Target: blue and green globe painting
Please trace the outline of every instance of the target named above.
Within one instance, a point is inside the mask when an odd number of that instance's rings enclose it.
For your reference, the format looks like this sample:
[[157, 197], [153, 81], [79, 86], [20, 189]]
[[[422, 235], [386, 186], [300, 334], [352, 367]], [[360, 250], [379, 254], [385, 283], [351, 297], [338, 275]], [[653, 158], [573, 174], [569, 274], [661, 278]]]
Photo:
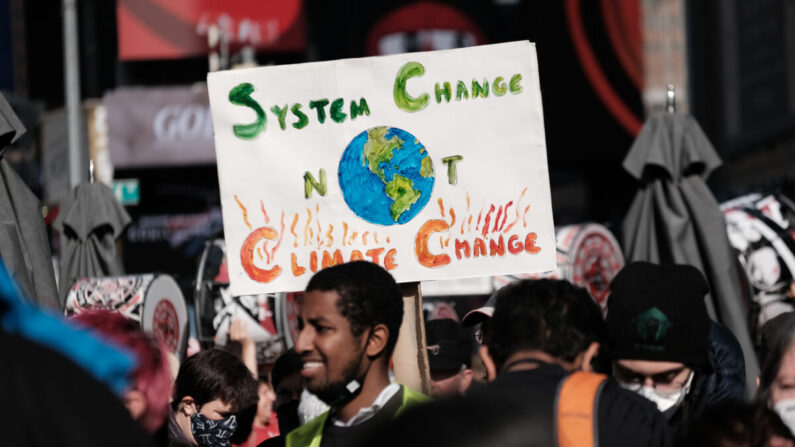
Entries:
[[412, 134], [399, 128], [380, 126], [363, 131], [354, 138], [345, 149], [339, 165], [338, 176], [344, 199], [349, 208], [361, 218], [371, 223], [383, 225], [403, 224], [408, 222], [422, 210], [430, 199], [435, 179], [432, 161], [423, 145]]

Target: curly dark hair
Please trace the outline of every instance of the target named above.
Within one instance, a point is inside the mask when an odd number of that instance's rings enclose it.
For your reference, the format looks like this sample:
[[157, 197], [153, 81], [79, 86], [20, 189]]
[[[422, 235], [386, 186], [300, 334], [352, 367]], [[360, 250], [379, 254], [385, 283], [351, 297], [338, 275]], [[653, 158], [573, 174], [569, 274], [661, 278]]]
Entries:
[[305, 292], [315, 291], [335, 291], [340, 297], [336, 304], [338, 311], [349, 321], [353, 335], [358, 337], [366, 330], [378, 324], [385, 324], [390, 332], [384, 352], [387, 359], [392, 355], [403, 316], [403, 303], [401, 291], [394, 279], [385, 269], [373, 263], [365, 261], [354, 261], [321, 270], [311, 278]]
[[540, 350], [558, 359], [571, 362], [593, 342], [603, 342], [606, 336], [606, 329], [601, 310], [585, 290], [566, 281], [546, 279], [532, 280], [527, 279], [515, 282], [498, 291], [494, 313], [491, 322], [491, 329], [486, 335], [486, 342], [490, 353], [498, 367], [502, 367], [510, 356], [517, 352], [525, 350]]

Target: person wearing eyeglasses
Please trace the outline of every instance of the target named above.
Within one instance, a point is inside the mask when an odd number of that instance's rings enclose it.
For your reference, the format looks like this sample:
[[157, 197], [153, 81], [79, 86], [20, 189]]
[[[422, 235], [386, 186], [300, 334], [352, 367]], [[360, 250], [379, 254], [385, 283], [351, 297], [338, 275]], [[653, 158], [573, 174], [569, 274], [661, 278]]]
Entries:
[[627, 265], [613, 280], [607, 306], [608, 352], [612, 359], [612, 377], [624, 388], [634, 392], [655, 403], [676, 432], [694, 414], [714, 403], [732, 399], [742, 399], [745, 387], [745, 370], [742, 351], [735, 337], [724, 327], [710, 320], [704, 299], [709, 290], [708, 284], [697, 268], [687, 265], [657, 265], [645, 262], [634, 262]]

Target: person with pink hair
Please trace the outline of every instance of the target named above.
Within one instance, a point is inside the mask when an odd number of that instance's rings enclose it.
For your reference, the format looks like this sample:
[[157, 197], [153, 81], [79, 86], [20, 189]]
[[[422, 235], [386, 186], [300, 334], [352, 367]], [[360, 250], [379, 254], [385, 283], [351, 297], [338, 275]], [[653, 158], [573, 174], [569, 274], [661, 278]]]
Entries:
[[134, 355], [138, 363], [131, 376], [131, 388], [125, 391], [122, 397], [125, 405], [134, 419], [152, 436], [163, 426], [167, 417], [172, 384], [172, 377], [165, 346], [141, 330], [138, 323], [115, 312], [104, 310], [93, 310], [76, 315], [72, 319], [76, 323], [97, 332], [106, 339]]

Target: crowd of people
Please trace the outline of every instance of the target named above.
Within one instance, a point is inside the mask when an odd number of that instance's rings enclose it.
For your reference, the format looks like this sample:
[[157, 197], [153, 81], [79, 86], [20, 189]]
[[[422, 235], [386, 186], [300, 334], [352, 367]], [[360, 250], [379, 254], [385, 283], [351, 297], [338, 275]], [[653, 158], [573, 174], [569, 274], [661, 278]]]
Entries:
[[[369, 262], [357, 261], [322, 269], [311, 278], [301, 301], [298, 336], [294, 347], [281, 355], [267, 375], [260, 375], [244, 324], [231, 324], [230, 339], [243, 345], [239, 356], [218, 348], [202, 351], [177, 364], [165, 347], [120, 314], [107, 311], [86, 312], [72, 319], [73, 324], [132, 354], [136, 361], [125, 390], [114, 393], [58, 353], [2, 331], [2, 348], [10, 356], [36, 352], [0, 369], [4, 420], [14, 422], [9, 445], [106, 445], [113, 438], [113, 445], [286, 447], [385, 446], [756, 446], [795, 447], [795, 314], [782, 314], [762, 327], [758, 348], [761, 370], [757, 390], [747, 390], [742, 348], [729, 330], [709, 318], [704, 299], [710, 286], [694, 266], [630, 262], [613, 280], [605, 312], [585, 290], [561, 279], [519, 280], [497, 291], [484, 306], [467, 313], [460, 322], [451, 319], [429, 320], [425, 326], [430, 375], [430, 396], [396, 382], [390, 365], [404, 315], [401, 290], [387, 270]], [[65, 390], [58, 399], [45, 392], [67, 381], [80, 388]], [[44, 419], [39, 430], [27, 418], [37, 411]], [[78, 405], [69, 401], [76, 395], [85, 396]], [[52, 382], [37, 388], [36, 381]]]

